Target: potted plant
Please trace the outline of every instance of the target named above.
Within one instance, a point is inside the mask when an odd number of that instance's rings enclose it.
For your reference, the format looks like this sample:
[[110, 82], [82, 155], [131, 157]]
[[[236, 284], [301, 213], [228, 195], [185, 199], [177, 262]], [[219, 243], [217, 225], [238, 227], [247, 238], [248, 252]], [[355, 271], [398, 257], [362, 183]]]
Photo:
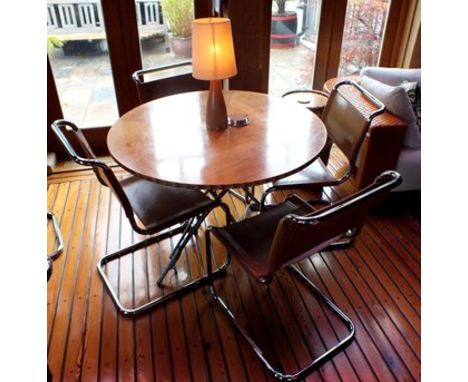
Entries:
[[271, 45], [273, 48], [292, 47], [296, 45], [297, 19], [297, 13], [294, 11], [286, 11], [286, 4], [287, 0], [274, 0], [273, 4], [276, 6], [273, 9], [271, 30], [272, 40]]
[[169, 32], [170, 47], [177, 58], [190, 58], [191, 54], [192, 40], [191, 42], [192, 30], [192, 22], [194, 17], [193, 4], [193, 0], [162, 0], [161, 4], [164, 18]]

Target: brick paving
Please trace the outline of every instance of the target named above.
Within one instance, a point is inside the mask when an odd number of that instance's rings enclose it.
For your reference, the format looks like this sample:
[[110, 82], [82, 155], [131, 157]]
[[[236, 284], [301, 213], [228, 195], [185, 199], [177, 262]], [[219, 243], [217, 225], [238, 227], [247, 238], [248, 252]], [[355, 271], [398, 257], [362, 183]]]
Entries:
[[[118, 113], [108, 53], [91, 44], [87, 48], [82, 46], [80, 50], [76, 50], [73, 54], [65, 55], [61, 49], [52, 48], [48, 51], [65, 118], [69, 119], [83, 127], [90, 127], [111, 125], [118, 117]], [[311, 88], [314, 51], [300, 44], [293, 48], [277, 49], [271, 49], [270, 68], [269, 93], [278, 96], [291, 89], [304, 88]], [[172, 53], [167, 53], [166, 44], [160, 40], [147, 40], [142, 43], [143, 61], [144, 67], [167, 64], [181, 60], [173, 57]]]

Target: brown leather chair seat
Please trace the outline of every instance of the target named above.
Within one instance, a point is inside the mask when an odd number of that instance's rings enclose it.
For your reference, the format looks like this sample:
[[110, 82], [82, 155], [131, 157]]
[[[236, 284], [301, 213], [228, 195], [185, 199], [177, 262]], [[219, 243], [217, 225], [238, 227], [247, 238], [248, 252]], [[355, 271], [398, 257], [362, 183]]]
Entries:
[[198, 209], [201, 214], [213, 205], [213, 200], [196, 190], [186, 189], [166, 186], [133, 176], [132, 176], [121, 181], [120, 183], [134, 211], [147, 230], [151, 230], [155, 228], [162, 229], [169, 227], [177, 223], [191, 218]]
[[315, 209], [295, 195], [283, 203], [260, 214], [249, 219], [224, 227], [213, 227], [217, 234], [223, 237], [227, 245], [229, 243], [233, 245], [231, 249], [238, 255], [237, 259], [249, 272], [253, 277], [257, 278], [265, 275], [268, 271], [266, 267], [267, 263], [266, 259], [269, 253], [270, 249], [278, 224], [283, 217], [288, 214], [293, 214], [304, 215], [314, 211]]
[[319, 188], [325, 185], [329, 186], [339, 182], [334, 175], [330, 171], [320, 158], [317, 158], [312, 164], [308, 166], [304, 169], [292, 175], [274, 182], [273, 185], [277, 187], [287, 187], [300, 186], [306, 183], [310, 182], [315, 187]]

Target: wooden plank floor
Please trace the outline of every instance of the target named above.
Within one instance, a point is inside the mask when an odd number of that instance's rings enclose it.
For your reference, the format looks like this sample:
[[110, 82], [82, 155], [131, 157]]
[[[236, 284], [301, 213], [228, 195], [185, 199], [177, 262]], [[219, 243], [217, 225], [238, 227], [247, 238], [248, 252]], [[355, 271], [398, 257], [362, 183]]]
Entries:
[[[200, 289], [133, 319], [118, 314], [97, 273], [96, 262], [105, 254], [142, 238], [133, 233], [117, 201], [106, 188], [101, 186], [90, 171], [66, 171], [72, 167], [63, 166], [64, 171], [48, 177], [48, 207], [58, 218], [65, 245], [63, 253], [54, 263], [54, 270], [48, 285], [48, 363], [55, 380], [110, 381], [272, 381], [245, 341], [235, 332], [220, 310], [210, 302], [205, 289]], [[350, 346], [308, 377], [307, 381], [397, 381], [420, 380], [420, 294], [420, 221], [416, 199], [392, 196], [384, 205], [372, 214], [353, 246], [343, 250], [325, 251], [301, 262], [301, 269], [352, 318], [356, 326], [356, 339]], [[279, 273], [268, 291], [254, 281], [233, 261], [225, 278], [217, 282], [217, 288], [238, 315], [245, 326], [266, 349], [266, 354], [288, 371], [293, 371], [326, 348], [333, 345], [346, 330], [328, 310], [314, 299], [301, 284], [286, 271]], [[167, 240], [108, 265], [107, 271], [122, 299], [132, 306], [164, 292], [154, 283], [159, 271], [166, 261], [173, 241]], [[168, 281], [170, 291], [177, 283], [197, 277], [204, 269], [204, 248], [203, 231], [187, 247], [178, 265], [178, 279], [172, 274]], [[333, 200], [351, 192], [351, 183], [334, 190], [325, 190], [326, 196]], [[242, 217], [243, 207], [229, 195], [226, 200], [235, 216]], [[224, 224], [222, 211], [214, 211], [205, 224]], [[216, 260], [220, 262], [223, 251], [215, 240]], [[339, 168], [340, 158], [333, 152], [332, 164]], [[52, 227], [49, 227], [49, 252], [53, 245]], [[285, 196], [280, 193], [274, 196], [279, 199]]]

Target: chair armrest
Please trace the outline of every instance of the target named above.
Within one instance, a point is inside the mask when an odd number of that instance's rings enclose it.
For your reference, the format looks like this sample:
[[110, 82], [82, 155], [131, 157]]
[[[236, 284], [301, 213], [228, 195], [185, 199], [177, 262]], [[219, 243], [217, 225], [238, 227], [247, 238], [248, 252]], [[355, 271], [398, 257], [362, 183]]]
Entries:
[[173, 64], [171, 64], [163, 65], [146, 69], [137, 70], [132, 74], [132, 78], [134, 82], [138, 84], [142, 84], [144, 82], [143, 77], [144, 75], [166, 70], [173, 69], [184, 66], [190, 66], [192, 65], [192, 61], [188, 60], [190, 61], [185, 61]]

